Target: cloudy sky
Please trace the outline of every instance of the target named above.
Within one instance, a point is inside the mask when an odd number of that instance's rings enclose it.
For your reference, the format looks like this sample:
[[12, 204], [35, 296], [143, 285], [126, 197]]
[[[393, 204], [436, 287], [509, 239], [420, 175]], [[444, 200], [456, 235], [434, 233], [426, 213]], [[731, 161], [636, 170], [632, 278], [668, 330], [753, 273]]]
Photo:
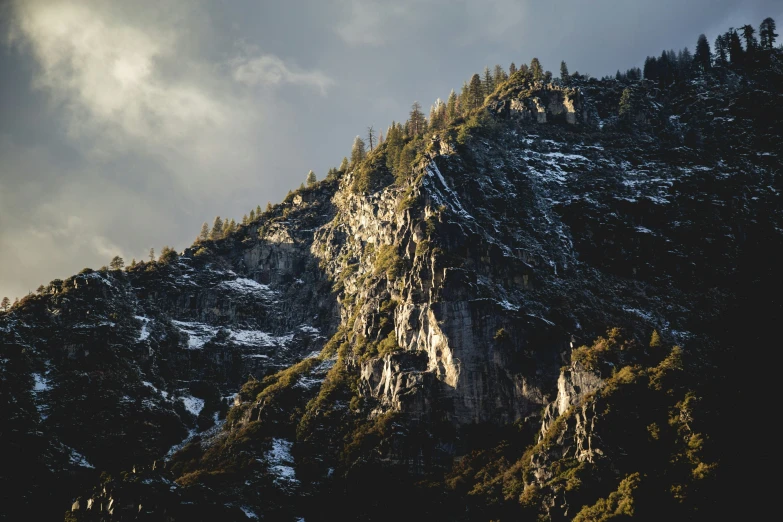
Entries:
[[712, 42], [717, 32], [772, 16], [783, 23], [783, 4], [777, 0], [389, 0], [231, 0], [72, 0], [0, 0], [0, 296], [19, 297], [52, 279], [66, 277], [86, 266], [99, 267], [116, 255], [140, 259], [150, 249], [170, 245], [180, 250], [191, 243], [203, 223], [218, 215], [238, 218], [260, 203], [277, 202], [313, 168], [319, 178], [348, 154], [353, 138], [369, 125], [384, 129], [393, 119], [403, 119], [414, 99], [426, 107], [487, 65], [529, 62], [535, 55], [555, 73], [564, 58], [571, 69], [599, 76], [642, 63], [645, 56], [669, 48], [694, 47], [698, 33], [705, 32]]

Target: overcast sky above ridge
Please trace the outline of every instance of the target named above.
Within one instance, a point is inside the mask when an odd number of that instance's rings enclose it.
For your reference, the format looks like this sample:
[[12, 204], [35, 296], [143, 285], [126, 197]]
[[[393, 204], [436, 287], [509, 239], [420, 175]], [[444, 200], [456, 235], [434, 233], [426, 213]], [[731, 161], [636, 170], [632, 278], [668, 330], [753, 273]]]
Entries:
[[556, 75], [562, 58], [571, 69], [599, 76], [642, 64], [645, 57], [669, 48], [694, 47], [698, 34], [705, 31], [711, 43], [719, 32], [771, 16], [783, 25], [783, 4], [778, 0], [548, 0], [396, 0], [315, 0], [263, 1], [159, 0], [111, 1], [0, 0], [0, 296], [19, 297], [52, 279], [66, 277], [86, 266], [101, 267], [114, 255], [142, 259], [149, 248], [170, 245], [180, 250], [192, 243], [202, 223], [218, 215], [239, 218], [255, 206], [279, 201], [313, 169], [319, 179], [349, 153], [353, 138], [369, 125], [382, 130], [393, 120], [404, 119], [412, 101], [419, 100], [425, 108], [487, 65], [529, 62], [534, 55]]

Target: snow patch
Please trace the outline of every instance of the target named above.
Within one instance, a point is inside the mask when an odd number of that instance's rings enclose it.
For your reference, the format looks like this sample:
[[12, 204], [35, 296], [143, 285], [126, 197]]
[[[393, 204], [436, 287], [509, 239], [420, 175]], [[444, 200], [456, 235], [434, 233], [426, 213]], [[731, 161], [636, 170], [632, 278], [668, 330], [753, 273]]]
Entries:
[[47, 379], [42, 375], [38, 373], [34, 373], [32, 374], [34, 381], [33, 392], [38, 393], [49, 391], [51, 387]]
[[259, 519], [258, 515], [246, 507], [240, 506], [240, 508], [246, 516], [247, 518], [252, 519]]
[[434, 161], [428, 165], [426, 170], [430, 176], [437, 176], [450, 199], [446, 201], [451, 209], [453, 211], [468, 219], [475, 221], [475, 218], [466, 211], [462, 206], [456, 194], [449, 187]]
[[190, 396], [183, 396], [179, 398], [183, 402], [186, 409], [195, 416], [199, 415], [204, 406], [204, 400], [196, 397]]
[[226, 281], [219, 285], [238, 293], [256, 295], [264, 297], [270, 297], [276, 294], [269, 286], [259, 283], [254, 280], [246, 278], [238, 278], [232, 281]]
[[147, 325], [152, 320], [144, 316], [138, 316], [138, 315], [134, 318], [142, 322], [142, 326], [138, 341], [142, 341], [147, 339], [151, 333], [147, 329]]
[[504, 309], [511, 311], [518, 311], [520, 306], [514, 305], [507, 300], [505, 299], [501, 301], [497, 301], [497, 303], [501, 305]]
[[[295, 334], [288, 334], [281, 336], [275, 336], [269, 333], [258, 330], [234, 330], [225, 328], [229, 335], [229, 340], [241, 345], [263, 347], [276, 347], [285, 348], [287, 344], [293, 340]], [[180, 331], [188, 334], [188, 349], [200, 349], [216, 335], [221, 328], [197, 322], [189, 322], [172, 320], [172, 322]]]
[[282, 485], [295, 485], [299, 483], [295, 476], [295, 471], [293, 467], [294, 461], [291, 454], [291, 450], [293, 443], [284, 439], [274, 438], [272, 441], [272, 448], [266, 453], [265, 457], [270, 467], [270, 472], [275, 475], [275, 483]]
[[69, 459], [71, 463], [78, 466], [87, 468], [94, 469], [93, 465], [89, 463], [85, 457], [74, 449], [70, 448], [70, 454]]
[[628, 307], [622, 307], [625, 311], [635, 315], [649, 322], [653, 322], [654, 318], [652, 314], [639, 309]]
[[303, 332], [315, 335], [319, 335], [320, 331], [319, 329], [309, 325], [299, 325], [299, 330]]
[[172, 456], [178, 451], [183, 448], [195, 437], [197, 433], [197, 429], [190, 429], [187, 436], [179, 443], [172, 446], [163, 459], [168, 460]]
[[142, 381], [143, 385], [150, 388], [155, 392], [163, 396], [165, 398], [163, 399], [168, 399], [169, 395], [167, 391], [161, 390], [154, 386], [151, 382], [147, 381]]
[[555, 326], [555, 323], [540, 316], [539, 316], [532, 314], [527, 314], [528, 317], [536, 319], [541, 321], [545, 323], [550, 326]]
[[544, 156], [561, 159], [573, 160], [584, 161], [589, 161], [585, 156], [574, 154], [567, 154], [559, 152], [549, 152], [543, 154]]
[[271, 347], [275, 346], [283, 348], [294, 338], [293, 334], [289, 334], [282, 336], [273, 336], [266, 332], [255, 330], [244, 330], [230, 331], [230, 339], [237, 343], [244, 345]]
[[296, 382], [295, 387], [307, 389], [311, 389], [321, 385], [325, 379], [323, 377], [317, 378], [303, 376]]
[[219, 329], [202, 323], [192, 322], [188, 322], [172, 320], [172, 324], [176, 326], [180, 331], [188, 334], [188, 349], [199, 349], [203, 348], [204, 344], [214, 337], [218, 330]]

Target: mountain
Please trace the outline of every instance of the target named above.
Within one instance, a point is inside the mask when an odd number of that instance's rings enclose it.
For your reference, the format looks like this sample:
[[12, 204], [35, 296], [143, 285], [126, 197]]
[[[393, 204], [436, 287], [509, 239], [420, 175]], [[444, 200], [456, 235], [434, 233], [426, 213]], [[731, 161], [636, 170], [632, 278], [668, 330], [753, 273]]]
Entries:
[[121, 270], [86, 270], [24, 299], [0, 317], [2, 390], [3, 506], [4, 519], [77, 520], [391, 520], [395, 519], [508, 520], [709, 519], [740, 505], [746, 486], [735, 483], [747, 465], [732, 429], [748, 398], [746, 350], [770, 343], [781, 308], [777, 254], [782, 253], [781, 174], [783, 55], [774, 49], [743, 70], [720, 68], [662, 88], [654, 81], [573, 79], [568, 82], [535, 82], [526, 70], [514, 73], [485, 98], [482, 106], [420, 136], [388, 139], [359, 162], [299, 191], [221, 239], [199, 241], [183, 252]]

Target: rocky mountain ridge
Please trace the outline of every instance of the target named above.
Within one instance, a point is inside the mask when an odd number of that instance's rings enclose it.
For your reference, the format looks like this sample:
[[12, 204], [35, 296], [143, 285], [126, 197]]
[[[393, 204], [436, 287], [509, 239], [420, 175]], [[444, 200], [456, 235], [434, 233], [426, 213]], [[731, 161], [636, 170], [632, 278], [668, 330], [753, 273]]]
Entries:
[[[648, 440], [660, 441], [661, 463], [675, 454], [686, 478], [671, 484], [666, 510], [702, 508], [720, 460], [690, 418], [713, 381], [698, 376], [706, 371], [720, 374], [737, 332], [723, 324], [760, 284], [774, 290], [773, 264], [763, 253], [781, 248], [780, 179], [780, 67], [774, 64], [757, 77], [705, 77], [664, 93], [645, 82], [584, 81], [567, 87], [538, 84], [516, 74], [489, 96], [480, 112], [428, 137], [406, 178], [394, 180], [380, 147], [359, 167], [296, 193], [227, 239], [197, 243], [180, 256], [119, 271], [88, 271], [52, 285], [0, 317], [6, 447], [18, 450], [8, 461], [23, 472], [5, 478], [6, 504], [28, 510], [44, 495], [53, 507], [46, 517], [66, 511], [72, 520], [328, 519], [337, 513], [356, 519], [396, 518], [395, 495], [379, 495], [373, 487], [424, 501], [414, 518], [507, 519], [542, 516], [559, 521], [633, 500], [653, 513], [661, 470], [640, 457]], [[630, 119], [617, 118], [622, 90], [636, 91]], [[626, 396], [648, 405], [655, 418], [623, 400]], [[613, 434], [623, 432], [632, 440], [633, 453]], [[724, 417], [707, 407], [708, 426]], [[77, 476], [76, 488], [62, 485]], [[654, 329], [660, 340], [647, 343]]]

